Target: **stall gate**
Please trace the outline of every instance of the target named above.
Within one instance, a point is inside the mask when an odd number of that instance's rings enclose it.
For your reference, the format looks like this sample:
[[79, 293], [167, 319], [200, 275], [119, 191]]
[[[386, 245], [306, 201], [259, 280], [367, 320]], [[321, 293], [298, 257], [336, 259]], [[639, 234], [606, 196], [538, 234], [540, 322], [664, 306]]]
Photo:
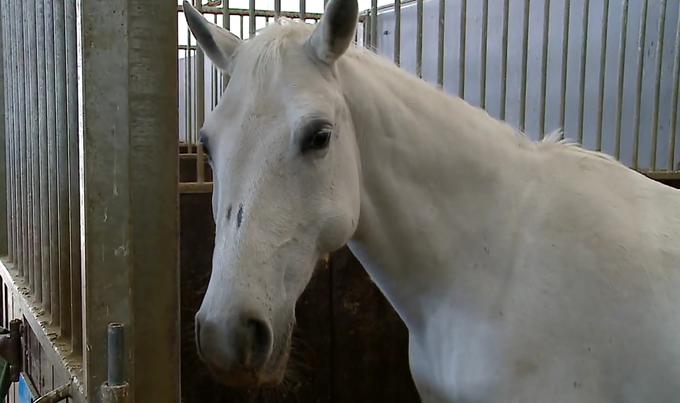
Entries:
[[[0, 108], [0, 208], [8, 212], [0, 215], [0, 301], [0, 321], [6, 328], [15, 317], [23, 323], [23, 370], [19, 387], [13, 387], [10, 402], [24, 402], [20, 395], [29, 392], [35, 397], [64, 386], [74, 402], [109, 401], [101, 386], [108, 380], [132, 402], [179, 402], [179, 316], [178, 299], [177, 154], [176, 5], [164, 0], [0, 0], [1, 51]], [[123, 342], [107, 350], [107, 327], [114, 322], [123, 325]]]

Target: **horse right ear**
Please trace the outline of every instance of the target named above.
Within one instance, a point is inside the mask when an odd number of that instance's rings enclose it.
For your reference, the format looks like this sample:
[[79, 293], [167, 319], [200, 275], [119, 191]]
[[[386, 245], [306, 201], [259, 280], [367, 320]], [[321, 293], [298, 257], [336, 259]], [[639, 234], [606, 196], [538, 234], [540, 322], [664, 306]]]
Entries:
[[230, 32], [214, 24], [207, 21], [187, 0], [183, 1], [183, 8], [186, 20], [189, 27], [201, 48], [216, 67], [225, 72], [230, 74], [233, 67], [233, 61], [235, 52], [241, 42], [239, 38]]
[[345, 52], [354, 39], [358, 18], [358, 4], [357, 0], [331, 0], [328, 5], [323, 16], [310, 37], [307, 42], [307, 46], [316, 58], [326, 64], [331, 65]]

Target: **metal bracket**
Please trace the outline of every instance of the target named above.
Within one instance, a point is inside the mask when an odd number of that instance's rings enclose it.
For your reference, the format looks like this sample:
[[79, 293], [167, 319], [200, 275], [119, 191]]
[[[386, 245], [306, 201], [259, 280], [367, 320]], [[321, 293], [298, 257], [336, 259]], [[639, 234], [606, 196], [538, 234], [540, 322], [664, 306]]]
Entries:
[[9, 330], [2, 328], [0, 331], [0, 356], [10, 364], [10, 378], [12, 382], [18, 382], [20, 373], [22, 369], [23, 358], [21, 337], [22, 321], [19, 319], [15, 319], [11, 321]]

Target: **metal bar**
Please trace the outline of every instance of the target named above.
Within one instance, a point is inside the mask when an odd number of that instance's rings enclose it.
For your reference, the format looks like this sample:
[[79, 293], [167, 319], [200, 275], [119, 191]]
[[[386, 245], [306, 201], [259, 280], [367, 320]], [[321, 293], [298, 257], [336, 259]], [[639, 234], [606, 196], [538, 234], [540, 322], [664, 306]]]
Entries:
[[[673, 69], [673, 80], [671, 102], [671, 107], [675, 109], [675, 114], [671, 108], [670, 137], [669, 156], [669, 171], [676, 171], [675, 162], [675, 152], [678, 133], [678, 115], [680, 115], [680, 104], [679, 100], [680, 84], [680, 18], [678, 18], [674, 48], [675, 59]], [[680, 170], [679, 166], [676, 170]]]
[[377, 0], [371, 0], [371, 49], [377, 49], [378, 33], [378, 13]]
[[26, 40], [25, 45], [27, 49], [28, 65], [28, 83], [29, 95], [27, 100], [29, 105], [30, 132], [27, 139], [28, 147], [28, 163], [30, 174], [31, 199], [29, 204], [31, 224], [31, 244], [29, 257], [32, 261], [31, 268], [32, 277], [30, 287], [33, 294], [37, 301], [41, 302], [40, 238], [39, 199], [38, 139], [39, 133], [38, 108], [37, 67], [35, 20], [35, 2], [27, 2], [26, 11]]
[[[0, 147], [5, 146], [5, 149], [0, 152], [0, 158], [4, 158], [4, 161], [0, 161], [0, 170], [4, 166], [5, 172], [0, 179], [5, 181], [4, 187], [5, 191], [4, 197], [0, 196], [0, 214], [5, 214], [4, 228], [0, 228], [0, 237], [5, 236], [4, 242], [6, 247], [5, 254], [10, 258], [12, 251], [12, 242], [10, 234], [12, 230], [11, 193], [12, 189], [10, 160], [13, 111], [11, 96], [11, 83], [13, 79], [10, 72], [10, 49], [8, 29], [9, 24], [8, 17], [8, 4], [4, 0], [0, 2], [0, 25], [1, 29], [0, 36], [1, 43], [0, 44], [0, 56], [2, 60], [0, 67], [0, 87], [2, 87], [2, 95], [0, 95], [0, 111], [4, 116], [4, 120], [0, 122], [0, 134], [3, 138], [0, 141]], [[0, 322], [4, 324], [4, 318], [7, 317], [3, 315]], [[6, 203], [4, 210], [2, 207], [3, 202]], [[0, 286], [0, 298], [2, 290]]]
[[0, 119], [0, 217], [0, 254], [6, 255], [8, 248], [7, 240], [9, 216], [6, 204], [8, 199], [7, 178], [6, 150], [5, 148], [8, 142], [9, 122], [9, 106], [7, 93], [9, 76], [5, 73], [7, 60], [5, 43], [6, 39], [5, 30], [6, 25], [5, 16], [5, 7], [0, 0], [0, 39], [4, 43], [0, 43], [0, 114], [2, 114], [2, 119]]
[[[223, 16], [223, 26], [227, 31], [231, 31], [231, 23], [230, 25], [231, 14], [229, 6], [229, 0], [223, 0], [223, 10], [222, 8]], [[225, 73], [221, 74], [222, 79], [221, 94], [225, 91], [229, 80], [229, 76]], [[279, 11], [280, 9], [280, 0], [276, 0], [279, 4]]]
[[47, 152], [48, 128], [46, 105], [47, 91], [46, 84], [47, 78], [45, 49], [45, 32], [44, 7], [41, 1], [36, 1], [36, 15], [35, 13], [38, 86], [38, 111], [39, 115], [38, 160], [39, 172], [39, 200], [37, 204], [39, 208], [40, 236], [39, 235], [41, 264], [41, 295], [44, 308], [49, 312], [51, 311], [50, 288], [51, 284], [49, 273], [50, 264], [49, 233], [48, 156]]
[[505, 120], [506, 116], [507, 92], [507, 57], [509, 18], [509, 0], [504, 0], [503, 7], [502, 39], [501, 52], [501, 78], [500, 111], [500, 116], [501, 120]]
[[657, 169], [657, 157], [658, 135], [659, 110], [661, 87], [661, 69], [664, 29], [665, 25], [666, 1], [661, 1], [660, 4], [661, 9], [658, 24], [658, 40], [655, 52], [656, 63], [655, 70], [655, 80], [656, 78], [654, 101], [654, 112], [652, 116], [652, 122], [651, 124], [652, 130], [651, 167], [653, 171]]
[[240, 18], [240, 37], [241, 39], [245, 39], [244, 36], [244, 16], [241, 15]]
[[529, 13], [531, 0], [523, 0], [524, 12], [522, 41], [523, 43], [521, 57], [522, 57], [521, 76], [521, 93], [522, 98], [519, 106], [520, 112], [519, 120], [520, 131], [524, 132], [526, 129], [526, 104], [528, 87], [527, 82], [528, 45]]
[[482, 29], [481, 52], [481, 58], [480, 62], [481, 64], [480, 81], [481, 94], [480, 104], [482, 108], [486, 109], [486, 91], [487, 69], [487, 59], [488, 25], [488, 0], [483, 0], [482, 19]]
[[645, 38], [648, 2], [645, 0], [643, 3], [643, 9], [641, 17], [640, 29], [638, 33], [638, 51], [637, 70], [638, 74], [636, 84], [636, 102], [634, 112], [634, 123], [635, 131], [633, 147], [632, 168], [637, 169], [639, 165], [639, 152], [640, 120], [641, 96], [643, 72], [643, 65], [645, 50]]
[[277, 18], [281, 16], [281, 0], [275, 0], [274, 3], [274, 10], [275, 8], [274, 14]]
[[125, 383], [124, 372], [124, 325], [121, 323], [112, 323], [108, 325], [108, 338], [107, 361], [108, 365], [107, 376], [107, 382], [109, 386], [120, 386]]
[[394, 29], [394, 52], [393, 56], [395, 65], [400, 65], [401, 29], [401, 0], [394, 0], [394, 14], [395, 18]]
[[416, 13], [417, 17], [416, 24], [416, 73], [418, 77], [422, 78], [422, 71], [423, 49], [423, 8], [424, 10], [423, 0], [417, 0], [416, 8], [417, 7]]
[[69, 286], [62, 289], [61, 310], [61, 328], [62, 334], [71, 338], [72, 350], [78, 354], [82, 352], [82, 304], [81, 291], [80, 204], [80, 169], [79, 146], [78, 91], [77, 33], [76, 0], [66, 0], [64, 4], [64, 21], [66, 60], [66, 89], [67, 105], [66, 110], [68, 157], [69, 245], [69, 272], [70, 277], [63, 280]]
[[568, 57], [569, 36], [570, 18], [570, 0], [565, 0], [563, 30], [562, 62], [561, 78], [560, 99], [561, 103], [560, 108], [560, 114], [559, 125], [562, 130], [565, 126], [566, 102], [566, 87], [567, 79]]
[[601, 36], [602, 49], [600, 56], [600, 64], [598, 98], [599, 99], [597, 115], [597, 146], [596, 150], [601, 152], [603, 138], [602, 134], [603, 126], [604, 96], [605, 74], [607, 46], [607, 38], [609, 7], [609, 0], [604, 0], [604, 8], [602, 25]]
[[300, 19], [304, 22], [306, 18], [306, 0], [300, 0], [299, 2], [299, 6], [300, 14], [299, 12]]
[[249, 38], [250, 38], [254, 37], [256, 32], [255, 7], [255, 0], [249, 0], [249, 11], [248, 15], [249, 21]]
[[443, 87], [444, 79], [444, 63], [445, 29], [445, 14], [446, 0], [439, 0], [438, 17], [439, 24], [438, 29], [438, 53], [437, 76], [437, 82], [440, 88]]
[[618, 72], [617, 101], [616, 126], [615, 133], [615, 157], [620, 160], [621, 154], [621, 134], [622, 118], [623, 96], [625, 69], [626, 45], [627, 38], [628, 6], [628, 0], [623, 0], [623, 6], [619, 47]]
[[[196, 52], [196, 120], [195, 133], [198, 133], [203, 124], [205, 115], [205, 76], [204, 78], [205, 60], [203, 50], [199, 47]], [[197, 173], [197, 182], [204, 182], [205, 172], [205, 167], [203, 155], [204, 154], [201, 143], [200, 141], [196, 141], [197, 149], [196, 167]]]
[[465, 87], [466, 53], [466, 40], [467, 4], [467, 0], [462, 0], [461, 3], [460, 19], [459, 26], [460, 32], [459, 55], [459, 73], [458, 94], [461, 98], [465, 99]]
[[5, 21], [4, 19], [5, 38], [3, 48], [6, 53], [6, 64], [4, 72], [7, 85], [8, 96], [6, 99], [6, 105], [9, 115], [9, 125], [6, 129], [8, 134], [7, 139], [6, 159], [8, 166], [7, 175], [7, 184], [9, 192], [8, 209], [8, 222], [9, 254], [8, 259], [13, 262], [16, 262], [17, 244], [17, 239], [16, 235], [17, 227], [16, 194], [17, 187], [14, 155], [16, 147], [17, 119], [16, 92], [15, 86], [17, 81], [14, 71], [15, 62], [14, 47], [15, 38], [12, 38], [13, 9], [10, 1], [7, 1], [3, 9]]
[[585, 71], [587, 59], [588, 30], [589, 22], [589, 0], [585, 0], [584, 4], [583, 23], [583, 38], [580, 49], [581, 55], [581, 61], [579, 77], [579, 92], [580, 106], [578, 112], [578, 116], [577, 120], [579, 129], [578, 134], [578, 143], [582, 145], [584, 133], [585, 98], [584, 100], [585, 92]]
[[550, 0], [546, 0], [545, 3], [544, 12], [542, 44], [541, 67], [541, 83], [540, 104], [539, 106], [541, 110], [539, 117], [539, 127], [540, 129], [539, 138], [543, 139], [547, 130], [545, 125], [546, 109], [547, 66], [547, 61], [549, 33]]
[[45, 27], [45, 56], [47, 79], [47, 136], [48, 172], [49, 226], [49, 255], [50, 303], [50, 311], [59, 312], [53, 309], [58, 308], [59, 284], [58, 280], [59, 258], [58, 206], [57, 189], [58, 182], [57, 169], [58, 164], [56, 150], [56, 121], [55, 106], [56, 102], [55, 81], [55, 62], [53, 0], [43, 0]]
[[[276, 17], [275, 10], [269, 9], [257, 9], [253, 10], [256, 17]], [[219, 14], [223, 13], [223, 7], [217, 7], [204, 5], [202, 8], [202, 14]], [[242, 15], [244, 17], [249, 15], [249, 8], [229, 8], [230, 14], [234, 16]], [[299, 18], [299, 11], [288, 11], [282, 10], [280, 16], [290, 18]], [[306, 18], [318, 20], [322, 17], [323, 13], [314, 13], [306, 12]], [[182, 5], [177, 5], [177, 12], [179, 13], [183, 12]]]
[[19, 119], [20, 123], [19, 144], [19, 151], [17, 158], [19, 163], [20, 187], [20, 209], [21, 255], [19, 269], [21, 275], [26, 277], [26, 283], [30, 286], [31, 270], [29, 254], [30, 235], [29, 206], [30, 195], [29, 176], [27, 162], [27, 134], [30, 130], [30, 124], [27, 116], [28, 112], [27, 95], [29, 92], [26, 72], [27, 70], [27, 60], [25, 40], [25, 2], [15, 1], [15, 18], [17, 22], [16, 27], [15, 38], [18, 38], [17, 43], [17, 53], [18, 57], [17, 70], [17, 77], [19, 77]]
[[65, 12], [64, 1], [53, 2], [53, 21], [54, 37], [55, 83], [56, 101], [55, 105], [56, 129], [57, 181], [58, 233], [59, 257], [58, 273], [54, 279], [58, 285], [59, 290], [57, 302], [52, 309], [60, 314], [52, 316], [52, 324], [60, 327], [62, 331], [69, 325], [62, 323], [63, 317], [61, 313], [65, 308], [64, 304], [69, 304], [65, 298], [68, 294], [70, 265], [69, 205], [68, 142], [68, 130], [67, 109], [68, 101], [66, 85], [65, 22]]

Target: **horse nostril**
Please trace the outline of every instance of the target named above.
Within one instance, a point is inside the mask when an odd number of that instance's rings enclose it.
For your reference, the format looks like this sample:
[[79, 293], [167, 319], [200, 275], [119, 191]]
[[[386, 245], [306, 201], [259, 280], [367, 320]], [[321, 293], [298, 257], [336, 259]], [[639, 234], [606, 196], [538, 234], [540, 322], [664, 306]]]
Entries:
[[259, 367], [265, 363], [269, 356], [272, 346], [272, 332], [269, 326], [265, 321], [258, 319], [247, 319], [246, 324], [250, 340], [250, 344], [251, 354], [247, 354], [245, 361], [246, 366]]

